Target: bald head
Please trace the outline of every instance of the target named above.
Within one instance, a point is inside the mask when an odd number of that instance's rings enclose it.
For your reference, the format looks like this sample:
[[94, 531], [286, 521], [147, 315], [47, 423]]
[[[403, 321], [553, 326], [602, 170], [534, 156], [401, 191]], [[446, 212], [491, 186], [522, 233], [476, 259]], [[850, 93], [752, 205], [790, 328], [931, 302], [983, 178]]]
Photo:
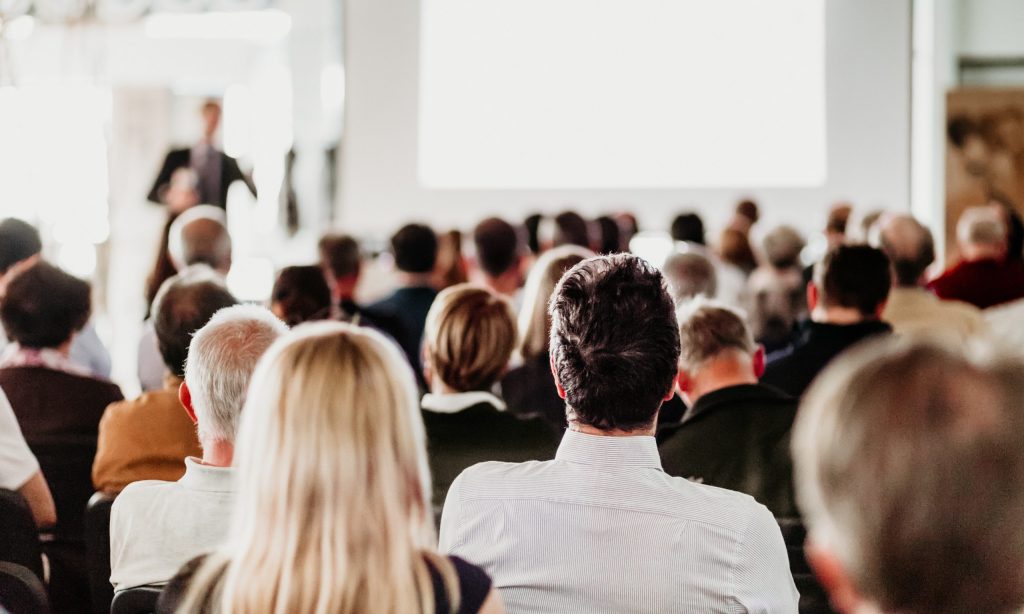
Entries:
[[1000, 257], [1005, 253], [1007, 238], [1007, 228], [1000, 213], [994, 207], [980, 206], [970, 208], [964, 211], [957, 224], [957, 238], [963, 257], [970, 260], [993, 257]]
[[168, 244], [171, 260], [178, 270], [197, 264], [204, 264], [221, 273], [226, 273], [231, 267], [231, 239], [229, 235], [223, 210], [209, 205], [200, 205], [188, 209], [177, 218], [169, 230]]
[[894, 215], [883, 218], [879, 226], [879, 235], [881, 247], [890, 258], [894, 272], [895, 284], [899, 287], [915, 287], [922, 284], [925, 272], [935, 258], [933, 238], [929, 230], [910, 215]]

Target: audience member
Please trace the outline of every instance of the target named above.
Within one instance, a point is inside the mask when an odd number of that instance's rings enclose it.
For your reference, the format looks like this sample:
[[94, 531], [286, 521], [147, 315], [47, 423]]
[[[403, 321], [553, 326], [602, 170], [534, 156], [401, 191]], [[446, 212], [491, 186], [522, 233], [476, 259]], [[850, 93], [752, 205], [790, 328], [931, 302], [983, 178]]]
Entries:
[[1024, 264], [1016, 260], [1007, 260], [1007, 228], [997, 210], [991, 207], [975, 207], [965, 210], [961, 216], [956, 229], [957, 241], [960, 251], [960, 261], [927, 285], [940, 298], [964, 301], [982, 309], [1024, 298]]
[[99, 442], [92, 470], [92, 481], [97, 490], [116, 494], [130, 483], [141, 480], [175, 481], [182, 477], [185, 470], [184, 461], [188, 456], [201, 456], [201, 451], [194, 427], [179, 403], [179, 389], [185, 374], [185, 364], [194, 333], [205, 325], [216, 312], [237, 302], [214, 273], [205, 267], [200, 266], [183, 271], [166, 282], [157, 297], [153, 321], [158, 347], [166, 373], [162, 389], [142, 393], [137, 399], [112, 404], [107, 408], [99, 425]]
[[43, 528], [52, 526], [56, 521], [56, 510], [50, 489], [41, 471], [39, 463], [25, 441], [11, 406], [5, 395], [0, 389], [0, 488], [18, 492], [25, 500], [38, 527]]
[[544, 218], [539, 214], [531, 214], [524, 219], [523, 225], [526, 235], [526, 243], [531, 252], [535, 256], [539, 256], [542, 251], [540, 239], [540, 227]]
[[181, 412], [196, 425], [202, 450], [202, 459], [190, 456], [184, 459], [184, 475], [177, 481], [140, 481], [129, 484], [114, 502], [110, 524], [111, 583], [117, 591], [138, 586], [167, 583], [185, 563], [221, 544], [227, 537], [235, 490], [233, 456], [238, 423], [252, 373], [258, 360], [275, 339], [287, 331], [287, 327], [266, 309], [253, 306], [235, 306], [221, 309], [195, 334], [189, 347], [184, 380], [180, 385]]
[[512, 412], [521, 416], [538, 415], [560, 431], [566, 427], [565, 403], [559, 396], [551, 375], [551, 364], [548, 353], [551, 324], [548, 303], [556, 285], [564, 273], [580, 262], [594, 255], [590, 250], [576, 246], [563, 246], [548, 251], [540, 256], [529, 273], [524, 289], [522, 306], [519, 313], [518, 324], [520, 338], [517, 354], [520, 364], [508, 372], [501, 381], [502, 396]]
[[730, 308], [697, 298], [678, 311], [682, 352], [679, 361], [678, 389], [690, 407], [680, 425], [664, 429], [659, 447], [664, 470], [669, 474], [748, 494], [769, 508], [776, 517], [798, 517], [793, 494], [792, 465], [789, 450], [790, 432], [797, 406], [797, 400], [757, 381], [764, 369], [764, 350], [756, 345], [741, 315]]
[[612, 216], [604, 215], [595, 219], [595, 225], [599, 231], [600, 237], [598, 253], [603, 254], [612, 254], [624, 251], [624, 245], [622, 242], [622, 233], [618, 222]]
[[1024, 363], [985, 356], [966, 358], [962, 353], [925, 343], [893, 339], [857, 349], [828, 369], [807, 394], [794, 428], [793, 445], [798, 501], [808, 526], [807, 556], [838, 611], [920, 614], [1020, 612], [1024, 605], [1024, 579], [1018, 571], [1024, 564], [1024, 542], [1019, 529], [1024, 519], [1024, 455], [1019, 436], [1024, 428], [1020, 400], [1024, 394]]
[[463, 241], [461, 230], [451, 230], [438, 236], [438, 245], [433, 286], [439, 290], [458, 284], [468, 282], [468, 269], [462, 246]]
[[924, 288], [927, 269], [935, 259], [933, 239], [929, 230], [909, 215], [892, 215], [884, 218], [878, 222], [878, 234], [880, 246], [891, 259], [894, 284], [881, 317], [899, 334], [929, 335], [944, 334], [952, 335], [955, 340], [962, 342], [974, 335], [987, 333], [987, 327], [979, 309], [969, 304], [952, 300], [941, 300]]
[[727, 228], [721, 234], [718, 246], [718, 254], [723, 261], [736, 267], [743, 272], [745, 277], [757, 268], [758, 263], [749, 242], [747, 234], [734, 228]]
[[557, 247], [563, 245], [574, 245], [586, 248], [592, 249], [591, 233], [587, 221], [579, 214], [573, 211], [565, 211], [554, 217], [554, 233], [552, 247]]
[[[192, 265], [205, 265], [221, 275], [226, 275], [231, 267], [232, 242], [226, 225], [226, 218], [223, 210], [209, 205], [200, 205], [191, 208], [174, 219], [169, 225], [166, 238], [168, 259], [174, 272], [163, 279], [164, 282], [178, 272]], [[160, 353], [152, 320], [152, 305], [138, 345], [137, 372], [143, 392], [163, 389], [168, 372]]]
[[328, 319], [332, 317], [332, 299], [330, 289], [320, 267], [315, 265], [285, 267], [279, 272], [271, 293], [271, 312], [289, 326], [294, 326], [306, 321]]
[[308, 324], [275, 344], [257, 367], [242, 416], [235, 457], [238, 484], [228, 541], [213, 553], [186, 566], [164, 591], [157, 611], [290, 612], [442, 612], [499, 613], [504, 609], [485, 572], [455, 557], [441, 557], [432, 551], [434, 532], [428, 497], [430, 489], [422, 424], [418, 416], [415, 382], [398, 351], [377, 333], [339, 323]]
[[702, 219], [697, 213], [688, 212], [677, 215], [673, 220], [670, 227], [670, 234], [673, 241], [691, 243], [699, 245], [706, 245], [704, 227]]
[[321, 237], [318, 244], [319, 262], [331, 291], [332, 304], [340, 310], [343, 319], [350, 320], [361, 315], [363, 310], [356, 302], [356, 293], [362, 269], [362, 260], [358, 240], [348, 235], [328, 233]]
[[766, 261], [753, 272], [747, 282], [747, 301], [746, 310], [749, 315], [749, 325], [756, 341], [764, 346], [767, 351], [774, 351], [788, 346], [792, 339], [795, 326], [807, 317], [806, 286], [800, 266], [800, 256], [805, 244], [803, 237], [793, 227], [780, 226], [765, 234], [762, 247]]
[[[38, 262], [42, 249], [42, 243], [37, 228], [17, 218], [6, 218], [0, 222], [0, 300], [3, 297], [5, 285], [20, 272]], [[100, 339], [91, 319], [73, 339], [68, 358], [71, 362], [86, 369], [95, 377], [109, 379], [112, 365], [110, 355]], [[6, 346], [9, 341], [0, 327], [0, 349]]]
[[832, 206], [829, 211], [824, 233], [829, 247], [831, 249], [843, 244], [847, 241], [847, 227], [853, 208], [851, 204], [846, 202], [840, 202]]
[[748, 199], [744, 199], [737, 203], [734, 214], [729, 223], [728, 227], [739, 231], [748, 237], [753, 226], [760, 218], [759, 208], [755, 201]]
[[662, 268], [662, 272], [666, 281], [668, 290], [678, 307], [694, 297], [701, 296], [709, 298], [714, 298], [716, 294], [716, 271], [710, 260], [697, 251], [674, 251], [667, 258]]
[[508, 301], [481, 287], [463, 283], [441, 291], [428, 314], [425, 332], [425, 376], [431, 392], [424, 396], [421, 404], [427, 437], [428, 455], [433, 482], [433, 502], [439, 512], [451, 482], [467, 467], [481, 461], [508, 461], [545, 460], [553, 456], [557, 442], [555, 430], [538, 418], [522, 418], [506, 411], [506, 404], [490, 391], [506, 370], [516, 342], [516, 323]]
[[793, 396], [801, 396], [815, 377], [830, 361], [849, 347], [868, 337], [891, 332], [891, 326], [879, 320], [885, 305], [891, 283], [890, 263], [883, 251], [861, 244], [848, 245], [842, 244], [829, 251], [823, 260], [814, 267], [814, 280], [807, 285], [807, 302], [810, 309], [811, 320], [792, 345], [769, 356], [761, 382], [775, 387]]
[[592, 258], [577, 265], [562, 278], [551, 301], [551, 357], [557, 388], [566, 401], [570, 422], [554, 461], [521, 463], [481, 463], [463, 472], [450, 488], [441, 523], [440, 545], [444, 551], [470, 558], [490, 573], [511, 611], [720, 611], [796, 612], [797, 597], [781, 533], [770, 512], [748, 496], [665, 476], [653, 435], [660, 405], [673, 394], [680, 348], [674, 305], [660, 274], [645, 261], [627, 254]]
[[639, 232], [639, 225], [636, 216], [630, 212], [621, 212], [612, 217], [617, 222], [621, 237], [620, 241], [621, 251], [628, 251], [631, 239]]
[[499, 218], [493, 217], [481, 221], [473, 230], [473, 239], [475, 250], [475, 261], [478, 274], [475, 276], [478, 282], [495, 292], [511, 299], [516, 296], [522, 284], [521, 269], [522, 252], [520, 238], [514, 226]]
[[367, 310], [371, 318], [376, 319], [377, 315], [397, 320], [402, 327], [395, 339], [405, 353], [410, 364], [418, 375], [420, 386], [426, 388], [421, 373], [420, 349], [426, 315], [437, 293], [433, 285], [433, 273], [437, 259], [438, 241], [434, 231], [427, 226], [419, 224], [408, 224], [391, 237], [391, 248], [398, 275], [400, 287], [388, 297], [369, 306]]

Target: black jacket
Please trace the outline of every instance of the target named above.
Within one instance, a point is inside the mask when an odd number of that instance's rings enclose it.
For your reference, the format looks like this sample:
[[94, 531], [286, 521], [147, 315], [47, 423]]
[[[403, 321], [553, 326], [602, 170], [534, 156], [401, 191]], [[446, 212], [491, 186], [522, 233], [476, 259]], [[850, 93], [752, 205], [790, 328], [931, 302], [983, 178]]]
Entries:
[[769, 508], [776, 517], [794, 517], [798, 515], [794, 500], [792, 466], [789, 450], [790, 433], [797, 408], [797, 400], [773, 388], [759, 384], [731, 386], [710, 392], [700, 397], [678, 425], [666, 428], [659, 447], [664, 470], [671, 475], [697, 480], [703, 483], [749, 494]]
[[[255, 198], [256, 190], [251, 180], [242, 173], [236, 160], [222, 152], [218, 152], [221, 157], [221, 178], [218, 194], [208, 195], [200, 194], [200, 203], [226, 208], [228, 189], [233, 182], [240, 180], [244, 182]], [[169, 184], [173, 174], [177, 169], [191, 166], [191, 149], [173, 149], [167, 154], [157, 177], [147, 197], [151, 202], [162, 203], [162, 192]]]
[[812, 322], [799, 334], [796, 341], [789, 347], [769, 355], [765, 371], [760, 381], [797, 397], [802, 396], [813, 380], [827, 365], [834, 358], [846, 349], [871, 336], [890, 333], [892, 329], [889, 324], [875, 320], [868, 320], [857, 323], [846, 325]]

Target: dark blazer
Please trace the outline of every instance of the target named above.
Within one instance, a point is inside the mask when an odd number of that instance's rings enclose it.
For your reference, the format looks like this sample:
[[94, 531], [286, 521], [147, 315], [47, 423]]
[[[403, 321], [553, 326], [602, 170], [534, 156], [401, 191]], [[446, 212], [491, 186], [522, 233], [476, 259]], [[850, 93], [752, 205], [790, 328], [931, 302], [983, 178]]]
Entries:
[[[256, 189], [253, 183], [240, 169], [236, 160], [222, 152], [218, 152], [221, 158], [221, 177], [219, 193], [211, 195], [201, 195], [201, 203], [226, 208], [228, 189], [233, 182], [242, 180], [255, 198]], [[171, 150], [166, 156], [156, 179], [147, 197], [151, 202], [162, 203], [161, 196], [164, 189], [169, 185], [172, 175], [177, 169], [191, 166], [191, 148]]]
[[423, 286], [399, 288], [388, 297], [367, 307], [363, 311], [374, 322], [390, 322], [388, 333], [392, 335], [404, 351], [422, 389], [426, 389], [426, 384], [423, 378], [421, 362], [421, 344], [427, 314], [438, 292], [434, 288]]
[[749, 494], [770, 509], [776, 517], [797, 517], [798, 513], [794, 502], [792, 464], [789, 448], [790, 433], [797, 408], [797, 399], [765, 385], [736, 385], [713, 391], [700, 397], [678, 425], [666, 428], [659, 448], [664, 470], [670, 475], [699, 480], [703, 483]]
[[765, 371], [761, 378], [761, 383], [772, 386], [796, 397], [802, 396], [813, 380], [827, 365], [834, 358], [848, 348], [869, 337], [882, 334], [889, 334], [892, 330], [889, 324], [875, 320], [867, 320], [855, 324], [842, 325], [814, 322], [810, 322], [791, 346], [769, 355]]
[[560, 441], [556, 431], [539, 418], [520, 418], [487, 402], [480, 402], [453, 413], [445, 413], [424, 409], [422, 413], [426, 430], [429, 462], [433, 484], [433, 499], [435, 510], [439, 511], [444, 502], [449, 486], [462, 471], [478, 462], [493, 461], [520, 462], [531, 460], [551, 460]]

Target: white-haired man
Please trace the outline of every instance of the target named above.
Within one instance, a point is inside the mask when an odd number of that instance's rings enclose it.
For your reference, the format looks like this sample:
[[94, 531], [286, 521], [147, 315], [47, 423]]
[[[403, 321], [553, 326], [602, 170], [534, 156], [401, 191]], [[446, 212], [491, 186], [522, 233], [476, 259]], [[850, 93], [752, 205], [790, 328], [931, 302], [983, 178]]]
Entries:
[[1024, 265], [1015, 259], [1007, 259], [1007, 227], [999, 210], [991, 205], [966, 209], [957, 224], [957, 241], [961, 258], [957, 264], [929, 283], [928, 287], [940, 298], [958, 300], [972, 304], [981, 309], [1024, 298]]
[[1024, 532], [1024, 451], [1019, 442], [1024, 423], [1019, 401], [1024, 392], [1024, 364], [1018, 359], [964, 356], [963, 351], [892, 337], [857, 348], [830, 366], [812, 386], [800, 408], [792, 436], [798, 502], [808, 526], [807, 557], [830, 596], [834, 608], [845, 613], [953, 614], [966, 612], [1005, 613], [1024, 611]]
[[186, 474], [177, 482], [143, 481], [130, 484], [114, 502], [111, 519], [111, 581], [116, 591], [138, 586], [166, 583], [184, 563], [215, 546], [226, 536], [234, 494], [232, 463], [235, 437], [250, 378], [258, 361], [266, 350], [286, 329], [285, 325], [265, 309], [253, 306], [233, 306], [218, 311], [206, 325], [196, 332], [189, 349], [180, 396], [184, 409], [196, 424], [203, 452], [202, 459], [186, 458]]

